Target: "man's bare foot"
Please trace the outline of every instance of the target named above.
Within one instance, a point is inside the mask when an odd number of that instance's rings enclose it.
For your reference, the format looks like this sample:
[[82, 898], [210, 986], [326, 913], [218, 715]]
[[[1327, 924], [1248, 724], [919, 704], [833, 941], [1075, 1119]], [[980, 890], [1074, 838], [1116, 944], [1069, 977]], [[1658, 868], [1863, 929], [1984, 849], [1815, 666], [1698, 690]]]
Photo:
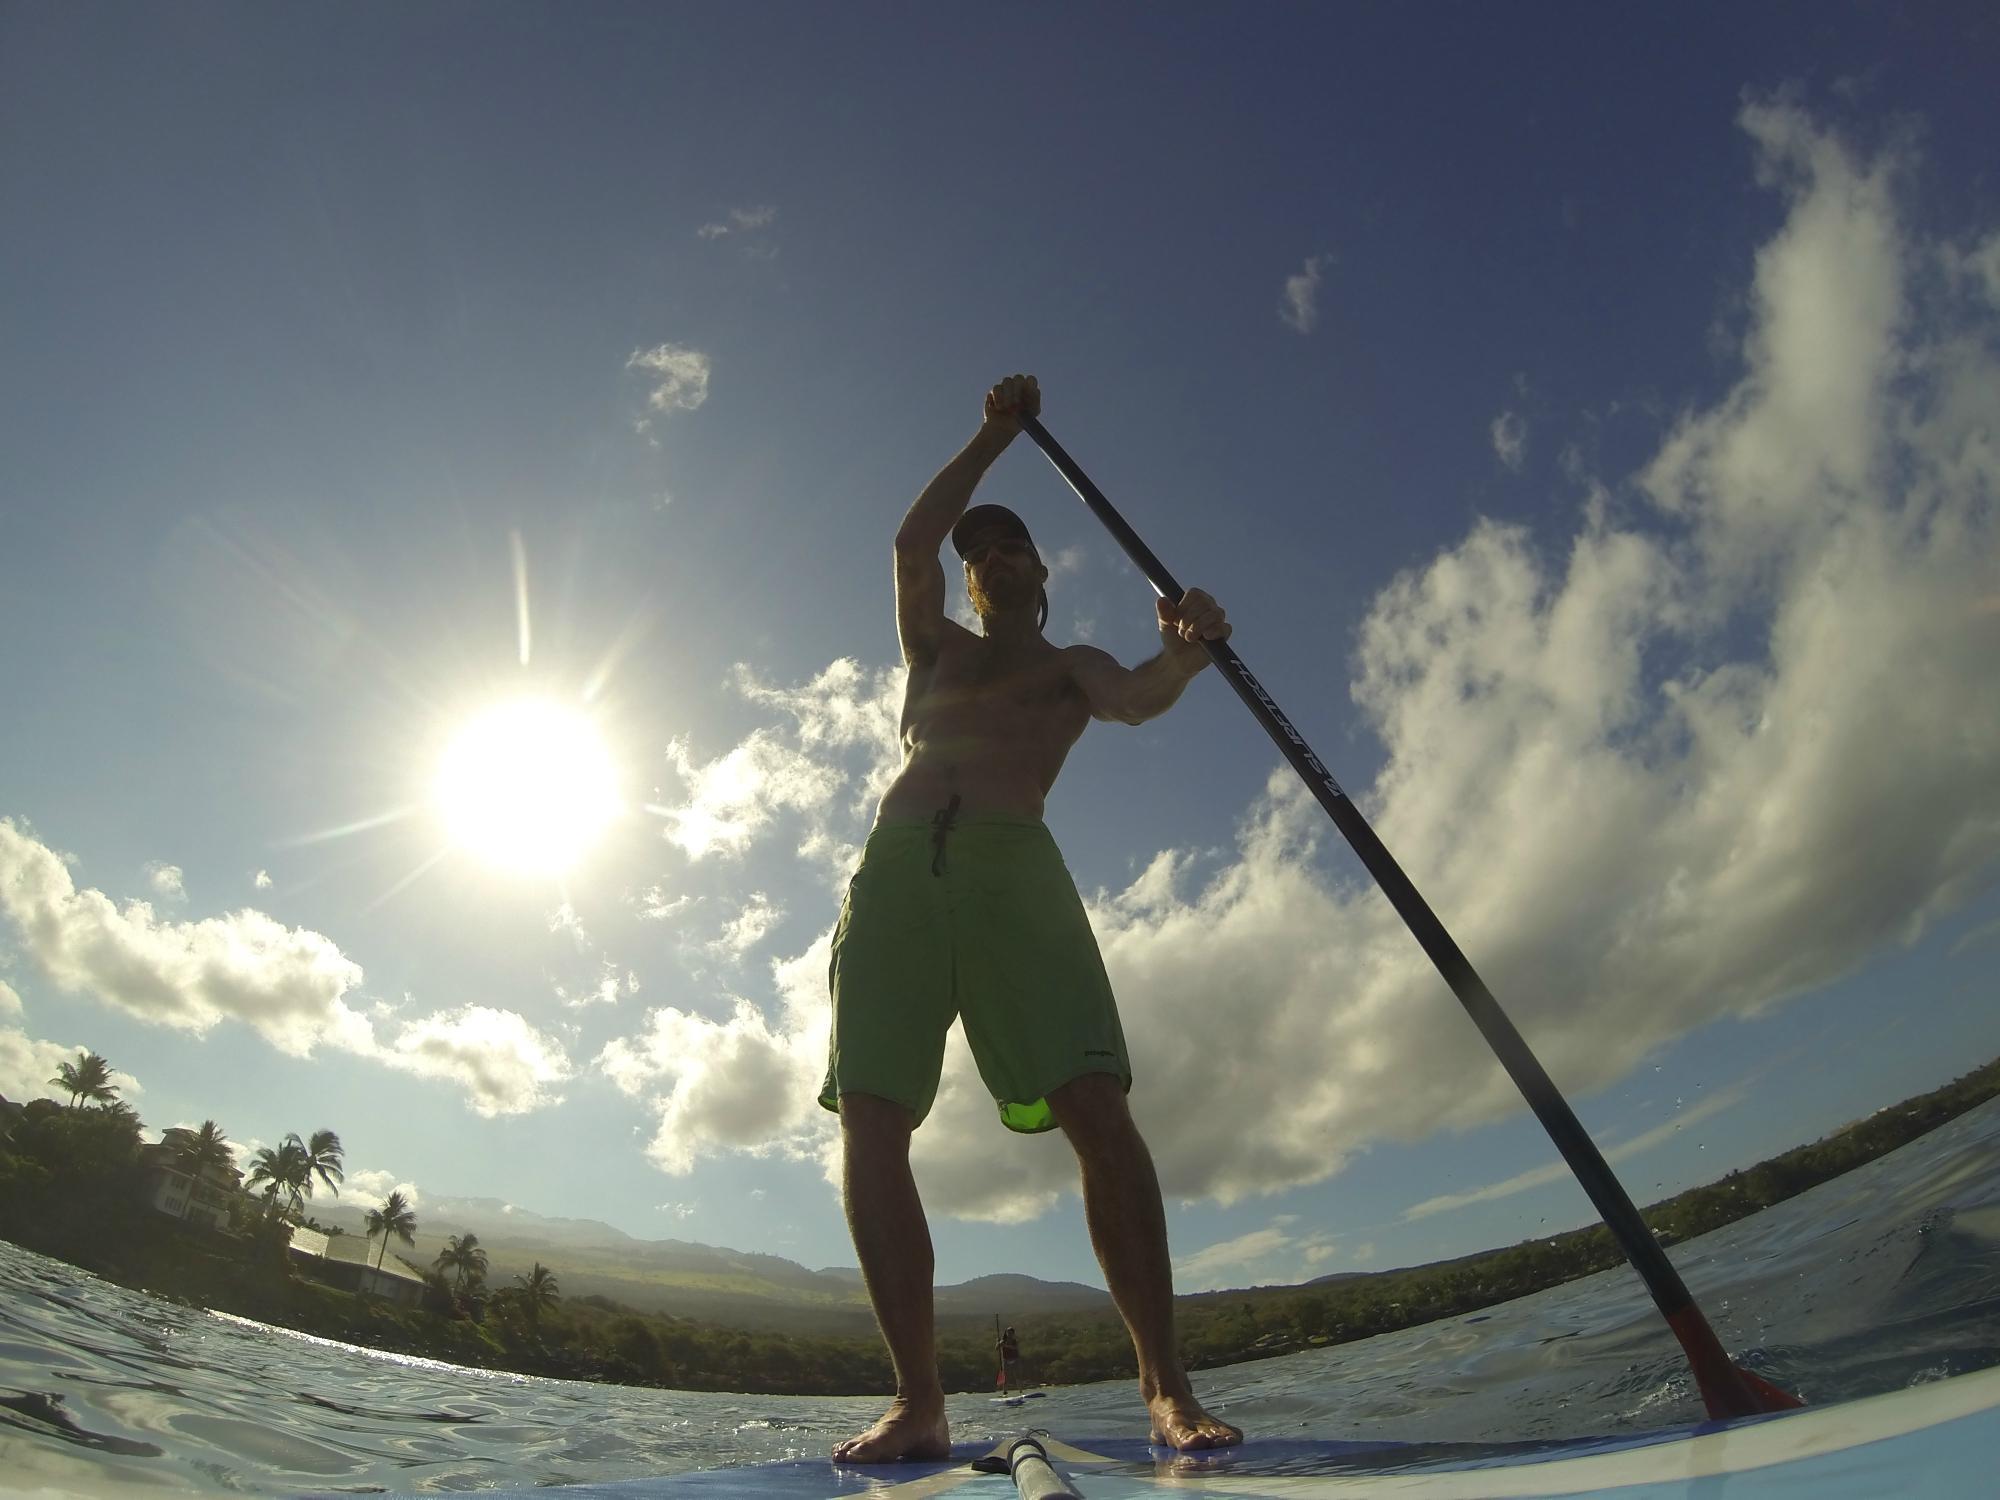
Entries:
[[885, 1415], [866, 1431], [834, 1447], [832, 1457], [837, 1462], [860, 1464], [886, 1463], [901, 1459], [940, 1460], [950, 1457], [949, 1427], [941, 1396], [933, 1401], [914, 1402], [898, 1395]]
[[1191, 1394], [1177, 1396], [1161, 1394], [1150, 1397], [1147, 1402], [1151, 1424], [1150, 1440], [1156, 1445], [1169, 1446], [1181, 1451], [1227, 1447], [1243, 1442], [1243, 1435], [1240, 1430], [1208, 1414]]

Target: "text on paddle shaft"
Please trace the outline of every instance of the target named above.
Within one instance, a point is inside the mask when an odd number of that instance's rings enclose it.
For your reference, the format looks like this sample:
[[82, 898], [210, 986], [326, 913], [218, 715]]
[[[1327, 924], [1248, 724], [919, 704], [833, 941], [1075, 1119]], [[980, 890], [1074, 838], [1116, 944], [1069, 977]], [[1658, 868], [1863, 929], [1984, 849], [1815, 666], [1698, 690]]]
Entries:
[[1238, 678], [1263, 706], [1270, 718], [1297, 749], [1300, 756], [1321, 779], [1328, 789], [1335, 795], [1345, 799], [1346, 794], [1330, 771], [1325, 768], [1300, 734], [1290, 723], [1272, 698], [1239, 659], [1232, 659], [1229, 664], [1235, 669]]

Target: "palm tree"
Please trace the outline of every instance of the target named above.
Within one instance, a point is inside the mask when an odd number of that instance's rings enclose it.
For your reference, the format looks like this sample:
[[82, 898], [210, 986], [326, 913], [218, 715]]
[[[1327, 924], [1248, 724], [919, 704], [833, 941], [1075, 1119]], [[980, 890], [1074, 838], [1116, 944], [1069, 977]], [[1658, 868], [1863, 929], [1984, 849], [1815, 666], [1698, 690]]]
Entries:
[[419, 1271], [425, 1290], [423, 1305], [425, 1310], [441, 1316], [453, 1316], [457, 1309], [457, 1302], [451, 1284], [441, 1271], [434, 1268]]
[[77, 1063], [61, 1063], [58, 1074], [47, 1081], [69, 1091], [71, 1108], [78, 1108], [81, 1098], [97, 1104], [108, 1104], [116, 1098], [117, 1090], [110, 1082], [110, 1069], [107, 1060], [94, 1052], [80, 1051]]
[[390, 1236], [394, 1235], [413, 1247], [417, 1222], [416, 1215], [399, 1189], [390, 1193], [379, 1209], [369, 1210], [365, 1219], [365, 1227], [369, 1239], [380, 1233], [383, 1239], [382, 1251], [378, 1253], [377, 1270], [381, 1268]]
[[451, 1270], [454, 1274], [453, 1289], [462, 1291], [468, 1279], [476, 1281], [483, 1278], [488, 1268], [488, 1253], [478, 1246], [476, 1234], [468, 1233], [462, 1236], [452, 1235], [434, 1263], [439, 1271]]
[[537, 1260], [529, 1274], [516, 1276], [514, 1294], [531, 1325], [537, 1326], [540, 1312], [556, 1304], [560, 1299], [556, 1274]]
[[302, 1218], [304, 1199], [313, 1193], [315, 1176], [336, 1192], [344, 1174], [342, 1167], [343, 1149], [337, 1134], [326, 1128], [314, 1132], [309, 1142], [292, 1131], [277, 1148], [259, 1148], [253, 1159], [254, 1164], [246, 1185], [252, 1188], [267, 1183], [265, 1197], [275, 1206], [277, 1192], [283, 1191], [288, 1199], [286, 1212], [294, 1219]]
[[[316, 1175], [336, 1196], [344, 1176], [343, 1165], [344, 1150], [339, 1137], [333, 1130], [323, 1128], [313, 1132], [309, 1141], [301, 1145], [308, 1177], [303, 1190], [308, 1196], [312, 1193], [311, 1178]], [[288, 1141], [295, 1142], [299, 1139], [295, 1133], [287, 1137]]]
[[114, 1099], [101, 1105], [99, 1112], [109, 1119], [117, 1120], [129, 1129], [136, 1139], [142, 1122], [134, 1109], [122, 1100]]
[[310, 1192], [310, 1178], [305, 1149], [293, 1134], [277, 1148], [261, 1147], [252, 1157], [252, 1168], [246, 1179], [245, 1186], [253, 1189], [262, 1184], [266, 1185], [266, 1198], [274, 1207], [278, 1191], [284, 1191], [290, 1199], [288, 1211], [296, 1213], [302, 1201], [302, 1192]]
[[210, 1166], [233, 1166], [233, 1152], [224, 1134], [213, 1120], [208, 1120], [196, 1131], [181, 1129], [169, 1130], [163, 1137], [163, 1143], [171, 1146], [175, 1167], [189, 1176], [191, 1181], [181, 1217], [186, 1220], [191, 1209], [197, 1188], [203, 1175]]

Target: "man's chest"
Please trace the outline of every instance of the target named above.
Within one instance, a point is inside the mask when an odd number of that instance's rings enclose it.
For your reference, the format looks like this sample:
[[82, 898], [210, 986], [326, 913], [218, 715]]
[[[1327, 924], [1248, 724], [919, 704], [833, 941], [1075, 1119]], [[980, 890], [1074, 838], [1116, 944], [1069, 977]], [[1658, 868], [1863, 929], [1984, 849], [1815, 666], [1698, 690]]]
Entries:
[[[974, 643], [941, 654], [911, 704], [926, 716], [937, 715], [954, 719], [969, 717], [1007, 721], [1028, 720], [1051, 729], [1070, 728], [1070, 721], [1088, 719], [1087, 703], [1073, 679], [1066, 656], [1057, 651], [1026, 653]], [[1029, 726], [1016, 721], [1010, 726], [1018, 730]]]

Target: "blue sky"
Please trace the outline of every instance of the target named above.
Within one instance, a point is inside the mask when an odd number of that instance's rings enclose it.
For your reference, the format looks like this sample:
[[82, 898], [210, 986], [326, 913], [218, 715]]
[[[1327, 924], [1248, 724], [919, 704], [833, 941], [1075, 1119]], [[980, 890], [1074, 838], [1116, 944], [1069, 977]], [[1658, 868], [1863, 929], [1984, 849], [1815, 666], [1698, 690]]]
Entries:
[[[105, 1052], [152, 1128], [213, 1118], [242, 1143], [337, 1128], [362, 1198], [398, 1183], [831, 1265], [852, 1260], [831, 1186], [832, 1122], [810, 1102], [825, 1051], [825, 946], [841, 888], [897, 749], [888, 538], [919, 487], [974, 431], [984, 388], [1017, 369], [1040, 376], [1045, 420], [1177, 574], [1226, 603], [1242, 654], [1342, 779], [1489, 980], [1642, 1202], [1806, 1139], [2000, 1053], [1990, 968], [2000, 933], [2000, 548], [2000, 212], [1983, 8], [1200, 8], [350, 7], [337, 16], [225, 6], [28, 6], [0, 17], [0, 693], [0, 1093], [32, 1093], [67, 1048]], [[1590, 1211], [1455, 1004], [1235, 699], [1210, 676], [1162, 721], [1090, 730], [1048, 805], [1119, 989], [1185, 1288], [1417, 1262], [1584, 1223]], [[584, 715], [617, 766], [622, 813], [567, 871], [506, 872], [453, 841], [432, 803], [439, 756], [481, 709], [528, 695]], [[1006, 1137], [955, 1043], [937, 1113], [917, 1139], [943, 1279], [1007, 1270], [1097, 1280], [1061, 1142]], [[1054, 570], [1050, 632], [1137, 661], [1156, 649], [1149, 589], [1025, 442], [980, 490], [1025, 514]]]

